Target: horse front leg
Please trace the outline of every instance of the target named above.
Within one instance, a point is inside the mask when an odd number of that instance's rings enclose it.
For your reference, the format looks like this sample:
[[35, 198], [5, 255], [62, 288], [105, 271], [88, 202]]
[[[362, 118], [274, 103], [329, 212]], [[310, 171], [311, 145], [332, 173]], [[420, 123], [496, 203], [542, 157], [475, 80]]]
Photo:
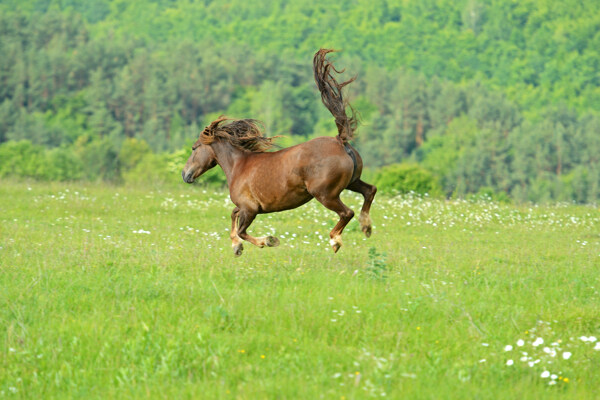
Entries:
[[[269, 247], [275, 247], [280, 244], [279, 240], [275, 237], [271, 236], [261, 237], [254, 237], [248, 234], [246, 230], [250, 225], [256, 217], [256, 213], [249, 211], [240, 209], [238, 213], [237, 228], [237, 236], [242, 239], [248, 241], [253, 244], [261, 248], [266, 246]], [[241, 255], [243, 248], [242, 244], [239, 242], [239, 254], [234, 247], [234, 252], [236, 256]]]
[[235, 207], [231, 214], [232, 226], [231, 230], [230, 237], [232, 241], [232, 246], [235, 256], [241, 256], [243, 249], [242, 239], [238, 236], [237, 229], [237, 223], [238, 215], [240, 211], [239, 207]]
[[373, 200], [377, 191], [376, 187], [358, 179], [349, 185], [346, 189], [362, 194], [364, 198], [364, 201], [359, 218], [361, 229], [367, 238], [371, 236], [372, 230], [372, 224], [369, 212]]

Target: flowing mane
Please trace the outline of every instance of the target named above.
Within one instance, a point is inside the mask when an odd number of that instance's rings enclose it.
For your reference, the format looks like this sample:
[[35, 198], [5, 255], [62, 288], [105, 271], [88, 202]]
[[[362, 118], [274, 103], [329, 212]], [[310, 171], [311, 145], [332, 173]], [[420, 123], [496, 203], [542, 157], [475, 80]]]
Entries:
[[[213, 143], [216, 138], [224, 139], [235, 147], [242, 150], [253, 152], [265, 152], [274, 146], [273, 140], [281, 136], [265, 137], [261, 128], [262, 122], [252, 119], [243, 119], [235, 120], [220, 116], [218, 119], [210, 123], [203, 131], [193, 147], [194, 149], [201, 144], [207, 145]], [[228, 123], [222, 124], [226, 121], [232, 121]]]

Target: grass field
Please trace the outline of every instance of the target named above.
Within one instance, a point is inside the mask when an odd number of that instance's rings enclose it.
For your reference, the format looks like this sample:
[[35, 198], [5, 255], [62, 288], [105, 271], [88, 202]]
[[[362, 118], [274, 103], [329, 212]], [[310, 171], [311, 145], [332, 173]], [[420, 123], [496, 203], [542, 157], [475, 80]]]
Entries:
[[[343, 248], [334, 256], [327, 243], [337, 216], [314, 201], [290, 212], [259, 216], [249, 230], [257, 235], [273, 234], [281, 239], [281, 247], [260, 249], [247, 244], [240, 259], [232, 255], [228, 233], [232, 206], [227, 195], [185, 185], [167, 189], [67, 184], [14, 183], [0, 181], [0, 398], [248, 398], [351, 399], [374, 398], [444, 399], [456, 398], [517, 399], [565, 398], [591, 399], [600, 397], [600, 267], [600, 210], [590, 206], [515, 206], [496, 203], [377, 197], [373, 207], [374, 235], [364, 240], [355, 218], [345, 230]], [[343, 199], [357, 212], [361, 201], [350, 194]]]

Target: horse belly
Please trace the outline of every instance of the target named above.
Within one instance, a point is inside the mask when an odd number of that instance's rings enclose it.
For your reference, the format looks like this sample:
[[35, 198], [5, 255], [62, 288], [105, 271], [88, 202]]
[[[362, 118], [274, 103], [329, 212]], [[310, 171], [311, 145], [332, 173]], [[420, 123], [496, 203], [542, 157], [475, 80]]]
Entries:
[[313, 198], [308, 192], [304, 183], [300, 177], [288, 174], [270, 174], [265, 179], [261, 179], [259, 183], [255, 184], [252, 191], [254, 196], [259, 203], [261, 212], [266, 213], [286, 210], [295, 208], [301, 206]]
[[288, 210], [296, 208], [310, 201], [313, 198], [310, 194], [306, 193], [302, 195], [287, 196], [279, 201], [274, 202], [266, 203], [261, 208], [263, 213], [267, 213]]

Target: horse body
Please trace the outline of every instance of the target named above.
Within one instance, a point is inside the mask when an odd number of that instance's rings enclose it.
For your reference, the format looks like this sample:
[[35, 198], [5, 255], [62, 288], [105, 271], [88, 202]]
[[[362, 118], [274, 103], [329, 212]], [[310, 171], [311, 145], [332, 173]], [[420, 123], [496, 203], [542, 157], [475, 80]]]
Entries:
[[315, 56], [315, 78], [322, 95], [323, 102], [336, 118], [339, 134], [335, 137], [321, 137], [276, 152], [265, 152], [270, 147], [272, 138], [265, 138], [253, 120], [236, 120], [226, 125], [221, 124], [228, 120], [220, 118], [210, 124], [201, 134], [182, 172], [183, 181], [190, 183], [207, 170], [219, 164], [226, 175], [232, 202], [236, 205], [231, 215], [232, 223], [231, 237], [234, 253], [239, 256], [243, 251], [242, 239], [261, 247], [274, 247], [280, 243], [276, 237], [252, 237], [245, 231], [258, 214], [288, 210], [301, 206], [314, 198], [326, 207], [339, 215], [339, 221], [330, 233], [330, 243], [336, 253], [341, 246], [341, 232], [355, 214], [339, 198], [341, 192], [346, 189], [361, 193], [365, 199], [359, 219], [362, 230], [368, 238], [371, 233], [370, 207], [376, 192], [376, 187], [360, 180], [363, 165], [360, 155], [347, 141], [351, 139], [356, 123], [354, 116], [347, 118], [345, 111], [345, 103], [342, 99], [341, 88], [353, 80], [338, 84], [332, 76], [330, 70], [335, 68], [324, 58], [329, 50], [320, 50]]
[[349, 185], [354, 169], [354, 164], [351, 158], [336, 139], [329, 137], [321, 137], [295, 146], [274, 152], [262, 153], [246, 153], [233, 168], [235, 172], [231, 176], [231, 182], [228, 181], [231, 199], [239, 208], [241, 204], [251, 208], [258, 213], [267, 213], [287, 210], [295, 208], [306, 203], [321, 192], [340, 192]]

